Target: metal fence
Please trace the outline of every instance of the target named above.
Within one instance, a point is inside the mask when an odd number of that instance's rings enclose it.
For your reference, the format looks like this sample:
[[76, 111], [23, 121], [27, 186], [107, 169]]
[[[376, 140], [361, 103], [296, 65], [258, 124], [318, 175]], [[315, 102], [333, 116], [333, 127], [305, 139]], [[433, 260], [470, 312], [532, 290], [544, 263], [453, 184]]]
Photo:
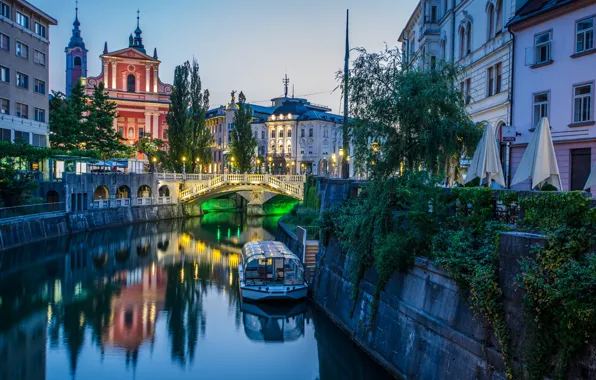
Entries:
[[318, 226], [298, 226], [301, 228], [305, 230], [306, 232], [306, 240], [319, 240], [320, 238], [320, 227]]
[[54, 203], [47, 203], [19, 206], [0, 208], [0, 219], [4, 219], [9, 218], [40, 214], [59, 212], [65, 212], [65, 202], [56, 202]]

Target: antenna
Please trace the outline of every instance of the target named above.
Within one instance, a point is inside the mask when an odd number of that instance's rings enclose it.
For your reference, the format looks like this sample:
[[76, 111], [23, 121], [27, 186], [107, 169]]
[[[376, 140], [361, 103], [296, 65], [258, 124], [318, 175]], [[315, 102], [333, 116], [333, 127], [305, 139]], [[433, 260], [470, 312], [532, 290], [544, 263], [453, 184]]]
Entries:
[[284, 97], [287, 98], [288, 96], [288, 88], [290, 81], [291, 80], [287, 77], [287, 73], [282, 81], [284, 85]]

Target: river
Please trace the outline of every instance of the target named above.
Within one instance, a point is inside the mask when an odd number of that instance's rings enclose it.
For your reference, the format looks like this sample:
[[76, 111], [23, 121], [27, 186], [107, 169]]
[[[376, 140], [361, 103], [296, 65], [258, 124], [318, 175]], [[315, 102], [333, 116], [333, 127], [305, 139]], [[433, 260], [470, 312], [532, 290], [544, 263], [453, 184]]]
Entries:
[[240, 214], [218, 213], [199, 218], [158, 222], [103, 230], [38, 243], [0, 253], [0, 380], [127, 379], [183, 379], [382, 380], [392, 378], [358, 347], [318, 309], [308, 302], [279, 305], [241, 303], [237, 288], [237, 266], [241, 247], [246, 241], [274, 240], [277, 224], [277, 217], [247, 218]]

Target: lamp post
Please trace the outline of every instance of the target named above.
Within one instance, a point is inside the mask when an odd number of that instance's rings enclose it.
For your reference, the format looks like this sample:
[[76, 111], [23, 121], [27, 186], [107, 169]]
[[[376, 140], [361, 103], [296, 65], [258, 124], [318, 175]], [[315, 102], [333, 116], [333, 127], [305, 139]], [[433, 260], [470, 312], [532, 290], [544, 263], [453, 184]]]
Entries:
[[186, 162], [186, 158], [184, 155], [182, 158], [183, 167], [182, 165], [182, 174], [185, 175], [186, 173], [186, 167], [185, 169]]
[[261, 161], [258, 157], [256, 161], [257, 164], [258, 172], [260, 175], [261, 173]]
[[271, 168], [272, 162], [272, 156], [270, 156], [268, 157], [269, 167], [269, 174], [272, 174], [272, 166]]
[[154, 156], [152, 158], [152, 162], [153, 166], [152, 166], [154, 174], [155, 173], [157, 172], [156, 167], [157, 158]]
[[200, 158], [198, 156], [195, 160], [196, 164], [195, 169], [195, 173], [201, 173], [200, 166], [199, 167], [200, 162]]
[[336, 167], [336, 155], [334, 152], [331, 157], [332, 158], [332, 162], [333, 168], [334, 176], [337, 176]]
[[338, 152], [339, 154], [339, 164], [340, 172], [339, 170], [340, 175], [337, 176], [340, 178], [347, 178], [343, 172], [344, 168], [343, 166], [344, 162], [344, 149], [340, 147]]
[[235, 157], [232, 156], [231, 159], [231, 168], [233, 174], [234, 171], [234, 165]]

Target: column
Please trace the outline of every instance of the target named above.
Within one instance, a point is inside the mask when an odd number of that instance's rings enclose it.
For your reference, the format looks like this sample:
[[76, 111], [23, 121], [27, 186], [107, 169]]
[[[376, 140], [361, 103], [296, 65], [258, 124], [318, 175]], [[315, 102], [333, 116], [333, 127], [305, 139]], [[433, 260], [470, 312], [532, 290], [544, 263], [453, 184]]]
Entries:
[[116, 116], [113, 120], [113, 127], [116, 132], [118, 132], [118, 120]]
[[151, 92], [150, 85], [150, 66], [148, 65], [146, 65], [146, 83], [145, 90], [147, 93]]
[[159, 113], [154, 113], [153, 116], [153, 138], [158, 138], [162, 137], [159, 135]]
[[123, 73], [122, 76], [122, 88], [120, 88], [124, 91], [128, 90], [127, 89], [126, 83], [127, 77], [126, 79], [126, 74]]
[[108, 78], [109, 71], [108, 73], [109, 68], [109, 64], [107, 60], [104, 60], [103, 63], [103, 82], [106, 89], [109, 88], [110, 88], [108, 79], [109, 77]]
[[113, 89], [117, 89], [117, 64], [114, 60], [114, 62], [112, 62], [112, 83], [111, 88]]
[[156, 93], [158, 92], [158, 67], [156, 66], [154, 66], [153, 70], [154, 74], [153, 83], [153, 92]]
[[144, 131], [145, 133], [149, 133], [151, 130], [151, 113], [149, 112], [145, 112], [145, 126]]

